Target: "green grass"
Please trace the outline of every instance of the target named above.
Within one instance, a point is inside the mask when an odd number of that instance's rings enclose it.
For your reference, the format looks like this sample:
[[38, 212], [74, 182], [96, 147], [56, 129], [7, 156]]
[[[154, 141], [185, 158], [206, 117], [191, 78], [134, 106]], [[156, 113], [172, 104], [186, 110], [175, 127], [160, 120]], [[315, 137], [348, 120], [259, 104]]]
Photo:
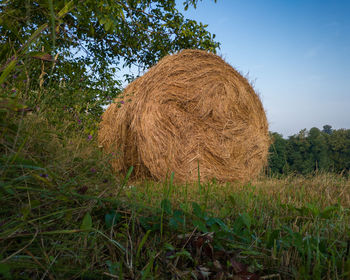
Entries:
[[205, 182], [183, 185], [173, 184], [171, 175], [165, 182], [143, 181], [131, 181], [123, 177], [117, 178], [111, 170], [107, 159], [96, 143], [96, 131], [79, 122], [68, 112], [57, 119], [47, 112], [35, 112], [28, 114], [7, 110], [2, 119], [1, 143], [0, 234], [0, 272], [4, 278], [16, 279], [205, 279], [206, 274], [211, 279], [271, 279], [350, 279], [350, 259], [349, 255], [350, 237], [350, 180], [345, 176], [320, 173], [305, 177], [293, 176], [274, 178], [262, 177], [247, 184], [221, 184], [214, 182]]

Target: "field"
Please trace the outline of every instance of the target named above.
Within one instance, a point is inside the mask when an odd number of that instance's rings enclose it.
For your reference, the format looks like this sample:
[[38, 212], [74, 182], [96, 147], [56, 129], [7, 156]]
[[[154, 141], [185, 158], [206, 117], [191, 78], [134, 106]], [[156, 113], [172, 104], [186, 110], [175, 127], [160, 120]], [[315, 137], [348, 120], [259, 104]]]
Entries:
[[[327, 74], [322, 81], [307, 78], [311, 75], [290, 75], [301, 49], [275, 53], [275, 41], [269, 39], [271, 28], [264, 28], [264, 18], [254, 17], [254, 7], [249, 7], [247, 17], [240, 5], [226, 9], [248, 21], [247, 25], [236, 16], [226, 17], [239, 22], [221, 20], [220, 32], [228, 29], [228, 38], [238, 46], [243, 36], [259, 40], [241, 51], [248, 54], [248, 64], [240, 64], [245, 59], [240, 50], [225, 48], [225, 53], [220, 50], [221, 44], [206, 24], [187, 17], [187, 8], [196, 9], [199, 0], [171, 1], [147, 0], [95, 1], [41, 1], [5, 0], [0, 6], [0, 279], [199, 279], [265, 280], [270, 279], [337, 280], [350, 278], [350, 129], [333, 129], [329, 123], [320, 128], [304, 129], [287, 139], [276, 132], [269, 131], [264, 108], [249, 83], [249, 72], [244, 79], [223, 62], [217, 67], [207, 59], [196, 65], [197, 58], [171, 60], [158, 71], [155, 65], [178, 51], [200, 53], [207, 58], [212, 53], [231, 54], [239, 58], [231, 61], [242, 71], [254, 69], [253, 77], [264, 72], [270, 88], [278, 90], [275, 101], [286, 98], [288, 105], [305, 103], [298, 93], [309, 92], [308, 97], [326, 95], [322, 92], [312, 95], [313, 83], [327, 83]], [[114, 130], [115, 118], [110, 118], [111, 124], [105, 131], [113, 140], [125, 138], [126, 147], [134, 147], [135, 134], [126, 132], [130, 127], [142, 131], [137, 140], [163, 139], [163, 141], [138, 141], [137, 151], [146, 152], [156, 168], [151, 173], [160, 181], [135, 179], [139, 168], [122, 159], [127, 174], [114, 174], [110, 164], [118, 162], [115, 149], [104, 154], [97, 140], [102, 135], [101, 114], [113, 102], [115, 111], [126, 117], [120, 119], [121, 129]], [[177, 155], [167, 147], [190, 148], [191, 137], [194, 151], [198, 153], [199, 141], [213, 152], [213, 157], [202, 157], [194, 183], [179, 185], [176, 176], [188, 177], [175, 168], [188, 160], [173, 160], [160, 164], [164, 153]], [[223, 181], [250, 178], [259, 173], [261, 164], [248, 167], [254, 154], [264, 162], [270, 142], [269, 164], [257, 178], [246, 183], [227, 183], [215, 180], [203, 181], [207, 171], [227, 171], [212, 173]], [[283, 11], [291, 11], [275, 4], [268, 18], [266, 23], [279, 22], [278, 26], [288, 26], [289, 22], [283, 23]], [[337, 106], [318, 106], [325, 116], [329, 107], [341, 116], [343, 105], [336, 92], [338, 85], [330, 100]], [[340, 60], [331, 58], [340, 67], [328, 67], [330, 82], [341, 67]], [[189, 123], [188, 129], [173, 143], [174, 131], [181, 130]], [[258, 56], [265, 46], [269, 55], [265, 64]], [[299, 22], [309, 23], [309, 13], [304, 11]], [[309, 33], [327, 35], [321, 26]], [[304, 37], [297, 23], [298, 30], [289, 33]], [[257, 37], [249, 30], [256, 23]], [[234, 145], [237, 153], [233, 153], [232, 142], [252, 145]], [[331, 18], [318, 16], [326, 22], [335, 22]], [[292, 39], [292, 48], [299, 37], [287, 36]], [[343, 52], [326, 49], [330, 55]], [[300, 115], [299, 119], [312, 124], [309, 119]], [[312, 56], [307, 63], [321, 61]], [[321, 12], [320, 7], [309, 5], [314, 10]], [[295, 77], [291, 88], [288, 77]], [[137, 88], [140, 98], [133, 100]], [[134, 86], [123, 88], [133, 80]], [[217, 16], [214, 10], [208, 10], [212, 16]], [[278, 68], [274, 62], [284, 61]], [[155, 126], [163, 130], [151, 132]], [[286, 112], [281, 106], [276, 112]], [[196, 170], [196, 165], [184, 169]], [[279, 84], [287, 74], [284, 85]], [[167, 168], [172, 169], [162, 178]], [[289, 68], [287, 58], [292, 58]], [[242, 164], [235, 166], [239, 158]]]
[[350, 179], [345, 175], [318, 173], [302, 176], [269, 177], [265, 175], [247, 184], [221, 184], [214, 181], [202, 182], [199, 175], [197, 184], [173, 185], [171, 172], [163, 182], [136, 181], [128, 174], [120, 178], [115, 177], [111, 171], [106, 157], [97, 145], [95, 134], [82, 129], [74, 118], [57, 121], [46, 119], [47, 113], [39, 113], [13, 115], [7, 122], [7, 135], [3, 137], [1, 142], [4, 153], [1, 159], [0, 262], [0, 272], [5, 279], [350, 279], [350, 260], [349, 256], [350, 238]]

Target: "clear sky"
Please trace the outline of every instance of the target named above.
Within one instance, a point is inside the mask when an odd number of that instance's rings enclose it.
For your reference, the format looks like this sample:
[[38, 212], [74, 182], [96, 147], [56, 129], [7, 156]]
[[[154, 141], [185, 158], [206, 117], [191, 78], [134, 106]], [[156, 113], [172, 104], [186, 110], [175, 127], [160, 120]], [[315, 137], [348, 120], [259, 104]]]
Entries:
[[259, 93], [266, 111], [271, 131], [281, 133], [285, 137], [297, 133], [304, 128], [310, 129], [315, 126], [321, 129], [326, 123], [336, 129], [343, 128], [350, 129], [350, 0], [217, 0], [217, 4], [212, 0], [204, 0], [198, 3], [197, 9], [191, 8], [187, 11], [183, 11], [183, 0], [177, 0], [178, 7], [186, 17], [209, 25], [207, 29], [212, 33], [216, 34], [216, 40], [222, 43], [219, 53], [225, 60], [253, 82], [255, 90]]

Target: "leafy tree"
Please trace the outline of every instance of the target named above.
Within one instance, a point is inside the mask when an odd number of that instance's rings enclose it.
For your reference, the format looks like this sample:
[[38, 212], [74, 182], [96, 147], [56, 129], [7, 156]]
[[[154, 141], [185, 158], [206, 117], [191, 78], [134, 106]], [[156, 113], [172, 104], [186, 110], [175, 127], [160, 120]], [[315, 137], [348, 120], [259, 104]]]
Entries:
[[332, 134], [329, 136], [328, 141], [330, 152], [330, 157], [332, 161], [334, 166], [334, 170], [337, 172], [348, 171], [350, 170], [350, 129], [341, 129], [337, 130], [334, 130]]
[[277, 133], [271, 133], [273, 143], [270, 148], [269, 167], [272, 173], [277, 174], [287, 174], [291, 172], [305, 174], [312, 172], [316, 170], [333, 171], [338, 173], [350, 170], [350, 130], [343, 129], [335, 130], [329, 125], [324, 125], [322, 131], [315, 127], [311, 128], [309, 131], [305, 129], [301, 130], [298, 134], [290, 136], [287, 140]]
[[[215, 36], [206, 31], [206, 25], [186, 18], [176, 9], [175, 0], [164, 1], [160, 0], [54, 0], [7, 0], [0, 5], [0, 68], [2, 72], [13, 62], [17, 63], [14, 75], [18, 81], [22, 81], [26, 99], [34, 104], [42, 102], [57, 106], [61, 104], [70, 108], [80, 107], [76, 110], [92, 112], [97, 116], [102, 111], [101, 106], [107, 103], [120, 92], [121, 84], [115, 76], [121, 68], [134, 66], [142, 70], [151, 66], [165, 55], [187, 48], [205, 49], [214, 53], [220, 44], [214, 41]], [[192, 6], [196, 7], [198, 0], [188, 0], [184, 2], [185, 7]], [[52, 91], [43, 93], [43, 89]], [[11, 78], [6, 82], [11, 83]], [[22, 83], [17, 83], [17, 88]]]
[[329, 151], [325, 134], [321, 132], [318, 128], [314, 127], [308, 131], [305, 129], [300, 131], [299, 134], [289, 137], [287, 145], [287, 161], [289, 164], [291, 171], [303, 174], [307, 174], [316, 170], [329, 170], [331, 165], [331, 161], [329, 157]]
[[308, 137], [308, 141], [310, 142], [310, 155], [313, 165], [313, 169], [316, 170], [329, 170], [331, 163], [329, 156], [328, 148], [325, 136], [318, 128], [314, 127], [310, 129]]
[[310, 144], [307, 138], [307, 130], [303, 129], [296, 135], [290, 136], [288, 140], [287, 149], [287, 161], [289, 165], [291, 170], [298, 173], [305, 174], [309, 173], [313, 171], [313, 162], [309, 152]]
[[331, 135], [333, 131], [332, 128], [332, 126], [328, 125], [324, 125], [323, 128], [322, 132], [326, 134]]
[[272, 143], [269, 149], [269, 160], [268, 162], [270, 171], [274, 174], [281, 174], [287, 171], [288, 169], [286, 148], [287, 146], [287, 140], [282, 137], [283, 136], [279, 134], [275, 132], [270, 134], [271, 139], [272, 137]]

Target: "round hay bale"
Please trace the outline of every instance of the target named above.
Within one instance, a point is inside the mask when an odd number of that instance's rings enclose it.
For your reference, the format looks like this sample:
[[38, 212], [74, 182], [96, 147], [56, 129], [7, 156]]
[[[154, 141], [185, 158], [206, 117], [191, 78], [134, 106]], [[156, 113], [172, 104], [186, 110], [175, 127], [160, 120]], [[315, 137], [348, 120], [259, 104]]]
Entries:
[[111, 163], [116, 173], [125, 172], [132, 166], [134, 167], [134, 177], [139, 178], [151, 177], [162, 180], [173, 171], [176, 182], [192, 182], [198, 180], [198, 165], [200, 172], [200, 178], [204, 180], [215, 178], [219, 181], [247, 181], [258, 175], [262, 168], [266, 164], [269, 144], [268, 125], [262, 103], [247, 80], [228, 64], [214, 54], [199, 50], [184, 50], [177, 54], [166, 56], [147, 72], [127, 86], [122, 95], [114, 101], [103, 114], [99, 132], [99, 142], [112, 157]]

